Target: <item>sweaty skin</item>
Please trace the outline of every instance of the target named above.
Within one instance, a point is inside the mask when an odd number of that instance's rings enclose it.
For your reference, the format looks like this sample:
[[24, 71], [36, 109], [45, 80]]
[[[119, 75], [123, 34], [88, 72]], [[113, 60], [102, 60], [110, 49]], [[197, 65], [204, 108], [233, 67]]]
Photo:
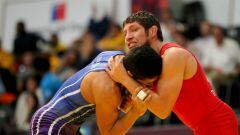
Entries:
[[97, 123], [101, 134], [126, 134], [126, 133], [138, 118], [144, 114], [147, 109], [145, 103], [138, 99], [133, 99], [132, 103], [132, 107], [123, 117], [119, 117], [119, 113], [118, 106], [120, 105], [121, 101], [121, 97], [120, 90], [116, 83], [111, 79], [105, 71], [101, 71], [99, 72], [93, 72], [88, 74], [83, 80], [81, 87], [82, 93], [85, 99], [89, 102], [96, 105], [96, 111]]

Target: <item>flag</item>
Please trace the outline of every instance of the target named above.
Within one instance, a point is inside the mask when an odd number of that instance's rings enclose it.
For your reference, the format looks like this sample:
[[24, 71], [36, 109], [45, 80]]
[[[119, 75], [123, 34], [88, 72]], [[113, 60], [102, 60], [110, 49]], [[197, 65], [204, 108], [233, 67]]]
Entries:
[[65, 19], [66, 13], [66, 5], [65, 1], [62, 1], [57, 3], [53, 6], [52, 10], [52, 14], [51, 19], [53, 21], [60, 21]]

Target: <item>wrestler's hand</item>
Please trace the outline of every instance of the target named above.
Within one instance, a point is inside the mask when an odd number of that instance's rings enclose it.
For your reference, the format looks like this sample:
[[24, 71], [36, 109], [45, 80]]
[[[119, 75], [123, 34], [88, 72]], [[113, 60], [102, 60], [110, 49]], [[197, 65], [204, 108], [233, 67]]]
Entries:
[[124, 56], [123, 55], [119, 55], [114, 57], [113, 57], [108, 60], [108, 67], [110, 67], [106, 70], [107, 72], [114, 81], [121, 83], [127, 78], [125, 77], [130, 77], [127, 72], [123, 64], [122, 60]]

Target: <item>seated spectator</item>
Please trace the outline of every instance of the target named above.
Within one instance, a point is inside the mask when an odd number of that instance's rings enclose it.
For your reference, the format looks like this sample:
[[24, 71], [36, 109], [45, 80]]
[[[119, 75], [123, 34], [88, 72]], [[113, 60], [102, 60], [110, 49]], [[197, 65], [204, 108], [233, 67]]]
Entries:
[[240, 109], [240, 64], [238, 64], [237, 67], [237, 76], [233, 81], [233, 83], [231, 88], [230, 99], [230, 106], [236, 109]]
[[33, 75], [29, 75], [24, 82], [24, 90], [19, 96], [17, 102], [15, 111], [15, 115], [16, 125], [19, 130], [28, 130], [28, 128], [26, 128], [26, 123], [25, 125], [27, 118], [29, 109], [27, 105], [28, 97], [29, 93], [32, 93], [36, 95], [40, 107], [41, 106], [45, 103], [44, 102], [43, 97], [39, 86], [40, 78], [40, 76], [36, 74], [31, 74]]
[[15, 72], [14, 59], [14, 57], [9, 53], [3, 50], [2, 45], [1, 38], [0, 41], [0, 67], [7, 69], [13, 73]]
[[70, 76], [77, 72], [78, 71], [74, 68], [70, 66], [67, 55], [67, 51], [61, 51], [63, 52], [59, 52], [58, 55], [58, 61], [59, 63], [57, 68], [55, 72], [58, 77], [59, 77], [62, 82], [66, 81]]
[[51, 36], [51, 38], [49, 42], [51, 47], [54, 54], [57, 54], [58, 52], [66, 50], [65, 44], [64, 46], [62, 43], [60, 43], [58, 35], [56, 33], [52, 33]]
[[177, 30], [177, 24], [174, 19], [172, 13], [169, 9], [165, 9], [161, 14], [161, 23], [160, 23], [162, 31], [164, 41], [167, 42], [173, 41], [173, 36], [172, 38], [173, 33]]
[[24, 52], [24, 53], [21, 58], [20, 60], [21, 62], [19, 63], [21, 63], [18, 68], [17, 79], [17, 88], [20, 93], [23, 89], [23, 84], [24, 80], [26, 80], [28, 76], [34, 73], [33, 62], [35, 57], [33, 53], [31, 52]]
[[10, 97], [1, 96], [0, 100], [1, 104], [2, 102], [7, 103], [12, 103], [12, 101], [14, 101], [16, 96], [18, 93], [16, 87], [16, 76], [13, 74], [8, 70], [0, 67], [0, 84], [2, 89], [0, 91], [2, 96], [2, 94], [4, 94]]
[[108, 16], [103, 14], [106, 14], [100, 11], [103, 11], [98, 7], [99, 6], [95, 4], [97, 3], [91, 3], [93, 4], [91, 8], [92, 12], [91, 18], [88, 24], [89, 24], [87, 30], [92, 33], [95, 39], [98, 40], [99, 40], [105, 36], [107, 32], [109, 25], [110, 21]]
[[37, 96], [33, 93], [29, 91], [24, 91], [20, 96], [17, 102], [17, 104], [15, 112], [15, 116], [16, 126], [19, 131], [22, 131], [27, 132], [29, 129], [29, 125], [31, 118], [33, 114], [39, 107], [38, 100]]
[[35, 53], [39, 51], [37, 44], [40, 41], [44, 41], [42, 37], [39, 36], [35, 33], [31, 33], [27, 31], [25, 27], [25, 23], [23, 21], [19, 21], [16, 25], [16, 36], [14, 40], [14, 44], [13, 51], [15, 57], [18, 62], [19, 59], [17, 58], [21, 58], [22, 54], [24, 54], [26, 52], [33, 52]]
[[203, 56], [204, 56], [203, 61], [203, 65], [207, 74], [207, 75], [212, 82], [215, 89], [220, 98], [224, 98], [225, 96], [226, 95], [221, 95], [220, 88], [224, 88], [228, 87], [229, 88], [233, 80], [234, 76], [236, 76], [236, 68], [235, 70], [236, 65], [240, 63], [240, 50], [239, 46], [236, 41], [233, 40], [226, 37], [225, 38], [224, 32], [222, 28], [218, 26], [215, 26], [212, 31], [213, 33], [214, 40], [214, 44], [210, 46], [209, 47], [205, 52]]
[[96, 48], [96, 41], [92, 33], [88, 32], [87, 32], [85, 33], [84, 33], [79, 42], [78, 47], [78, 53], [80, 54], [79, 58], [78, 69], [81, 69], [91, 62], [101, 51]]
[[36, 72], [40, 74], [41, 78], [42, 78], [40, 82], [40, 88], [41, 88], [44, 99], [45, 102], [49, 101], [54, 95], [59, 88], [60, 88], [61, 84], [61, 82], [59, 78], [54, 73], [50, 71], [50, 64], [48, 59], [44, 57], [39, 57], [34, 60], [34, 67]]
[[111, 22], [109, 27], [108, 30], [107, 34], [100, 40], [98, 44], [98, 48], [100, 48], [102, 50], [119, 50], [124, 51], [125, 49], [124, 39], [123, 35], [121, 31], [121, 27], [113, 22]]
[[199, 51], [197, 47], [196, 49], [195, 45], [194, 47], [191, 41], [189, 41], [185, 33], [183, 32], [175, 31], [177, 32], [174, 32], [172, 36], [174, 41], [178, 44], [185, 48], [191, 52], [199, 59], [200, 55], [199, 57]]
[[193, 45], [199, 50], [199, 54], [198, 57], [200, 61], [201, 62], [202, 62], [203, 56], [206, 49], [209, 49], [209, 45], [210, 46], [214, 44], [214, 39], [211, 32], [211, 27], [212, 27], [210, 23], [206, 21], [202, 21], [204, 22], [201, 22], [200, 27], [200, 37], [199, 37], [193, 41]]

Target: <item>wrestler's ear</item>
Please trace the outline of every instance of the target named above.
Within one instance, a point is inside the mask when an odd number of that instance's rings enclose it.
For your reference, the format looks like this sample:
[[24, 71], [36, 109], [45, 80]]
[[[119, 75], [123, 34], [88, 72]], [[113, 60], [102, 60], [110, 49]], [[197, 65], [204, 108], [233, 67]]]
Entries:
[[157, 30], [158, 30], [157, 26], [153, 26], [149, 29], [149, 33], [151, 37], [158, 35], [157, 34]]
[[133, 77], [132, 73], [129, 71], [127, 71], [127, 72], [130, 77]]

